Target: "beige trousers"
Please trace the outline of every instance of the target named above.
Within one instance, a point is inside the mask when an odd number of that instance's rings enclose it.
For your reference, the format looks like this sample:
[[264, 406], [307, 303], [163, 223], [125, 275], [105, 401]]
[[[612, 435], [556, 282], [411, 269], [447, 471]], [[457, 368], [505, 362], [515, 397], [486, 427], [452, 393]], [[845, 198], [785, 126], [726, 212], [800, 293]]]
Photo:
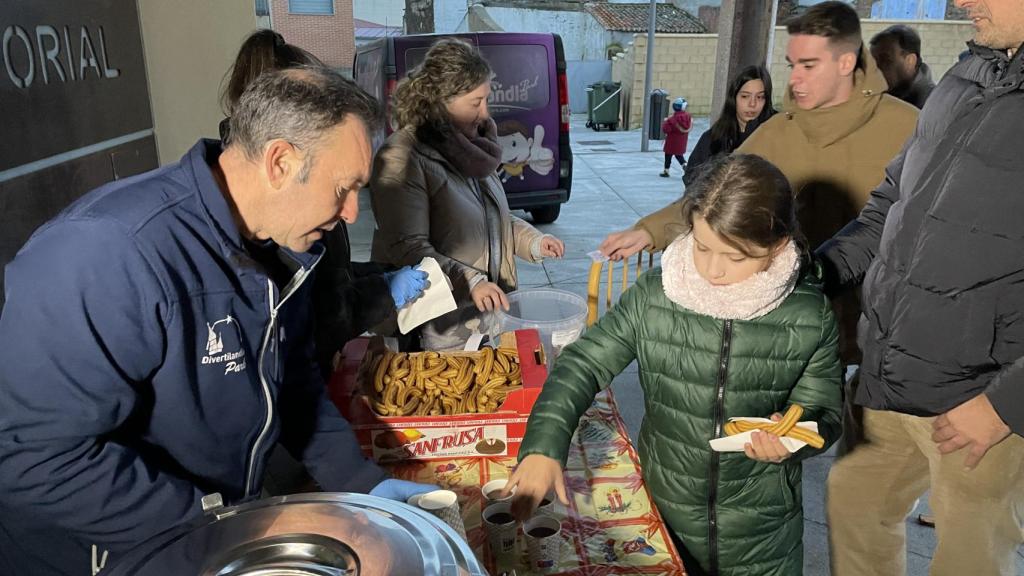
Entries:
[[965, 450], [942, 456], [931, 438], [933, 418], [918, 417], [886, 411], [864, 409], [863, 442], [832, 465], [827, 484], [827, 503], [833, 576], [904, 576], [906, 572], [906, 519], [918, 498], [930, 488], [930, 503], [935, 515], [937, 543], [930, 571], [931, 576], [1014, 576], [1016, 548], [1024, 541], [1024, 438], [1013, 434], [991, 449], [974, 470], [964, 469]]

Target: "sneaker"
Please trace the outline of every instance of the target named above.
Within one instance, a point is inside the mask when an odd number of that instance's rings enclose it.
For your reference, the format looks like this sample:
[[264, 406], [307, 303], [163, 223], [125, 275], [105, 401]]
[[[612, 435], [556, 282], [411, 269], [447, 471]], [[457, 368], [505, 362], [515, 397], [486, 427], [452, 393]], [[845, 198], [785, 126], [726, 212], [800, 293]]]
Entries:
[[659, 175], [661, 177], [667, 178], [669, 177], [669, 173], [666, 169], [666, 171], [662, 171]]

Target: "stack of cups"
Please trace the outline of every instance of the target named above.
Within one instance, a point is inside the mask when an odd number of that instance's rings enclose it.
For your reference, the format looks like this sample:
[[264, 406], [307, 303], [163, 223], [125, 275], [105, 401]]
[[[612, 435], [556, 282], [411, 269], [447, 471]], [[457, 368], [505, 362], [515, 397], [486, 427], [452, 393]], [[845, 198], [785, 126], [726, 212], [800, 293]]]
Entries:
[[465, 529], [460, 510], [456, 493], [449, 490], [436, 490], [410, 497], [407, 501], [408, 504], [426, 511], [442, 520], [457, 532], [463, 540], [467, 540]]

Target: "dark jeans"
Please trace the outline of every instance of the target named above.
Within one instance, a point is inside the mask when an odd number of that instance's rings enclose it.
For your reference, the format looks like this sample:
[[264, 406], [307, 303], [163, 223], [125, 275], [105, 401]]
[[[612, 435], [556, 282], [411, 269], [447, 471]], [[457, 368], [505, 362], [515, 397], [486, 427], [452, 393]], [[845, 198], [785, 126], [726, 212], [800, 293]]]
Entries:
[[[664, 170], [669, 170], [673, 156], [673, 155], [666, 153], [664, 156], [665, 159], [664, 164]], [[677, 153], [674, 157], [680, 165], [681, 167], [685, 167], [686, 161], [683, 155], [678, 155]]]

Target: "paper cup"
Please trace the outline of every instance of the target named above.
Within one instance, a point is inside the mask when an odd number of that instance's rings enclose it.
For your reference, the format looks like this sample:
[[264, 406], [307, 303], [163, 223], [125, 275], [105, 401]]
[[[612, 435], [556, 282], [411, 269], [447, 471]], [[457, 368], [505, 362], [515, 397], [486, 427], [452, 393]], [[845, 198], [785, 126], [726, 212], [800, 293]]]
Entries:
[[456, 493], [449, 490], [436, 490], [410, 497], [407, 503], [430, 513], [439, 518], [454, 529], [463, 539], [467, 540], [465, 529], [460, 510]]
[[549, 515], [542, 514], [534, 516], [524, 524], [524, 532], [531, 570], [542, 572], [556, 569], [561, 556], [562, 546], [561, 524], [559, 520]]
[[515, 551], [517, 524], [511, 512], [511, 504], [508, 500], [490, 504], [483, 511], [483, 522], [489, 545], [494, 556], [511, 554]]
[[548, 493], [541, 501], [538, 505], [535, 515], [540, 515], [544, 514], [549, 515], [554, 515], [554, 503], [557, 498], [554, 493]]
[[[485, 505], [491, 503], [511, 500], [512, 495], [505, 498], [498, 498], [497, 494], [506, 487], [508, 480], [507, 478], [502, 478], [489, 481], [480, 488], [484, 499]], [[512, 494], [515, 493], [515, 489], [513, 487]]]

